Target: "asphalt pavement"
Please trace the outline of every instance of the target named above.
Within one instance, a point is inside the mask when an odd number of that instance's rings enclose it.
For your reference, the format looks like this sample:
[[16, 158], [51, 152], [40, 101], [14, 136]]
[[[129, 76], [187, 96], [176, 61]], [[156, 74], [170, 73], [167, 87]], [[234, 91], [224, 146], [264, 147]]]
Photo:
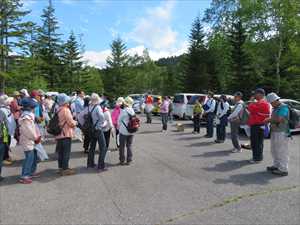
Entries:
[[30, 186], [17, 183], [20, 172], [21, 161], [17, 160], [13, 165], [4, 167], [2, 175], [6, 178], [0, 186], [0, 224], [300, 224], [300, 135], [296, 135], [290, 142], [289, 149], [290, 153], [289, 176], [285, 177], [279, 177], [266, 172], [265, 167], [271, 165], [270, 145], [269, 140], [265, 140], [264, 163], [252, 165], [246, 161], [251, 158], [251, 151], [247, 150], [241, 153], [231, 153], [232, 147], [229, 139], [223, 144], [214, 144], [214, 139], [204, 139], [205, 130], [203, 127], [200, 135], [194, 135], [188, 121], [185, 122], [185, 132], [175, 132], [175, 122], [169, 126], [168, 133], [161, 133], [161, 125], [158, 117], [153, 124], [144, 124], [134, 139], [133, 162], [130, 166], [118, 166], [118, 152], [109, 152], [107, 156], [108, 171], [100, 174], [93, 170], [86, 170], [86, 156], [83, 152], [82, 143], [73, 142], [70, 165], [78, 172], [75, 176], [62, 177], [57, 174], [57, 164], [54, 153], [55, 145], [51, 144], [45, 145], [51, 160], [39, 164], [39, 169], [42, 173], [41, 177], [36, 179]]

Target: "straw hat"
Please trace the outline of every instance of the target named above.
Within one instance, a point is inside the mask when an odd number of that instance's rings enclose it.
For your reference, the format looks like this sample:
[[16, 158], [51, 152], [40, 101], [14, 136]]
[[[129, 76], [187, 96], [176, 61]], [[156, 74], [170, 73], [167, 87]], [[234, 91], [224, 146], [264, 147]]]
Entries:
[[117, 105], [120, 105], [124, 104], [125, 99], [123, 97], [119, 97], [116, 102]]
[[91, 104], [95, 104], [93, 105], [98, 104], [99, 104], [103, 101], [102, 100], [98, 94], [94, 93], [93, 92], [90, 98], [91, 102]]
[[134, 101], [131, 97], [127, 96], [129, 97], [126, 97], [124, 101], [124, 105], [131, 107], [132, 107], [132, 106], [134, 102]]

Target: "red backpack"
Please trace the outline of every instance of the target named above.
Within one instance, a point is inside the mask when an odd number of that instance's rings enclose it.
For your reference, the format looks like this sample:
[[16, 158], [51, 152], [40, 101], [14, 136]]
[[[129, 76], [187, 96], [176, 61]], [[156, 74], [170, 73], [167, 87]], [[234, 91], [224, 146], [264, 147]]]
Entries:
[[127, 126], [123, 121], [124, 126], [127, 128], [127, 129], [129, 133], [136, 133], [140, 127], [140, 119], [135, 115], [130, 115], [128, 112], [129, 117], [129, 121]]

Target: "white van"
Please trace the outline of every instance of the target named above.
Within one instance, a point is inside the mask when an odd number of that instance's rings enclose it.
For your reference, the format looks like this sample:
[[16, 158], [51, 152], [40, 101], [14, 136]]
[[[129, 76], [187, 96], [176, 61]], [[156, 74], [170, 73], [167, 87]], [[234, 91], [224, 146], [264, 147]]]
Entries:
[[188, 93], [177, 93], [179, 94], [175, 94], [173, 103], [174, 103], [173, 115], [178, 118], [181, 119], [186, 119], [186, 116], [187, 104], [192, 97], [193, 96], [198, 94]]
[[186, 117], [189, 119], [193, 119], [193, 110], [196, 100], [200, 100], [198, 101], [203, 105], [206, 103], [207, 99], [207, 95], [203, 94], [196, 94], [188, 101], [186, 109]]

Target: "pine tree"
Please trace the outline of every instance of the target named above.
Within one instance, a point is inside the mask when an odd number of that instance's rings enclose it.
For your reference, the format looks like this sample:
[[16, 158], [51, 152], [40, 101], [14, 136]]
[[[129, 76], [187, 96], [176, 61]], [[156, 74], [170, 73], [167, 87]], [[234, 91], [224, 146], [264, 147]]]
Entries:
[[127, 94], [127, 82], [128, 78], [127, 73], [127, 69], [129, 57], [127, 53], [127, 48], [125, 43], [119, 38], [118, 38], [112, 42], [111, 47], [111, 56], [108, 57], [107, 60], [108, 69], [106, 74], [105, 75], [104, 80], [107, 94], [110, 96], [121, 96]]
[[245, 48], [245, 44], [247, 36], [244, 28], [242, 24], [241, 20], [238, 19], [237, 21], [233, 23], [231, 31], [229, 35], [229, 39], [232, 46], [231, 55], [232, 67], [231, 65], [232, 70], [231, 91], [242, 90], [252, 90], [255, 86], [255, 82], [256, 82], [253, 78], [253, 71], [251, 67], [251, 61], [249, 56]]
[[207, 71], [207, 66], [206, 62], [207, 58], [207, 50], [204, 43], [204, 39], [205, 35], [204, 34], [202, 25], [199, 17], [197, 17], [194, 22], [192, 26], [191, 33], [189, 37], [190, 41], [189, 40], [190, 44], [186, 58], [185, 72], [186, 80], [186, 90], [192, 92], [197, 92], [207, 90], [209, 85], [209, 75]]
[[60, 69], [61, 65], [60, 66], [61, 45], [60, 34], [57, 33], [58, 28], [58, 22], [55, 16], [55, 10], [52, 4], [52, 0], [49, 0], [49, 5], [44, 9], [41, 17], [43, 22], [42, 26], [39, 30], [38, 39], [36, 45], [37, 51], [37, 55], [42, 59], [44, 63], [43, 69], [43, 75], [49, 83], [49, 88], [52, 89], [57, 85], [60, 79], [60, 75], [61, 71]]
[[74, 32], [72, 31], [66, 43], [64, 44], [63, 49], [62, 59], [63, 67], [64, 70], [63, 75], [61, 79], [61, 83], [65, 85], [63, 85], [64, 90], [68, 90], [70, 93], [76, 89], [80, 89], [81, 87], [79, 86], [83, 83], [82, 76], [83, 75], [82, 66], [83, 64], [81, 60], [82, 58], [80, 50], [80, 47], [76, 39]]
[[5, 78], [9, 76], [8, 71], [9, 73], [9, 52], [11, 52], [13, 47], [15, 47], [22, 36], [24, 36], [27, 30], [28, 23], [22, 21], [23, 17], [27, 15], [30, 11], [25, 11], [21, 9], [23, 5], [20, 0], [1, 0], [0, 9], [0, 91], [4, 91], [5, 87]]

